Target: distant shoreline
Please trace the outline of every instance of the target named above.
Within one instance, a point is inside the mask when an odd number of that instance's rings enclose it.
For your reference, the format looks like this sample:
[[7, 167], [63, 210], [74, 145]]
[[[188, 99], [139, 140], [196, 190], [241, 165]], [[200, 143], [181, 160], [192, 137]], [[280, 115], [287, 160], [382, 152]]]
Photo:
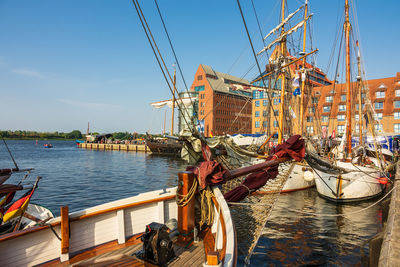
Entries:
[[53, 140], [62, 141], [67, 141], [84, 140], [82, 139], [74, 139], [58, 138], [37, 138], [23, 137], [24, 138], [19, 137], [13, 138], [7, 137], [2, 138], [5, 140], [31, 140], [36, 141], [34, 140], [43, 141]]

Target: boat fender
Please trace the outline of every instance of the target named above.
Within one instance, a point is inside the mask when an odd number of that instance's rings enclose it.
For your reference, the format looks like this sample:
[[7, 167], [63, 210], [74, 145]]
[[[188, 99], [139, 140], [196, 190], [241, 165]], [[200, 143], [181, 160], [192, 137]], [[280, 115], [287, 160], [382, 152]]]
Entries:
[[312, 182], [314, 179], [314, 175], [312, 171], [308, 170], [304, 172], [303, 175], [303, 179], [307, 182]]

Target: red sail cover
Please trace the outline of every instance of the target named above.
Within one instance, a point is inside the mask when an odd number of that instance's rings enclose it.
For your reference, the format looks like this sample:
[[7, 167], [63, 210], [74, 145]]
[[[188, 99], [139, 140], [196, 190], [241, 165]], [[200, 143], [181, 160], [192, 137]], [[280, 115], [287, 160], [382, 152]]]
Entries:
[[3, 217], [3, 222], [7, 222], [9, 220], [22, 215], [25, 211], [35, 190], [35, 187], [25, 193], [21, 198], [16, 201], [10, 206], [6, 212]]
[[[242, 200], [252, 192], [253, 192], [265, 185], [268, 180], [275, 178], [278, 174], [278, 166], [270, 167], [260, 171], [251, 174], [247, 176], [240, 186], [237, 187], [226, 193], [224, 196], [227, 202], [238, 202]], [[304, 158], [305, 154], [305, 143], [300, 135], [294, 135], [285, 142], [276, 146], [271, 152], [271, 156], [266, 159], [266, 161], [279, 158], [290, 157], [296, 161], [300, 161]]]

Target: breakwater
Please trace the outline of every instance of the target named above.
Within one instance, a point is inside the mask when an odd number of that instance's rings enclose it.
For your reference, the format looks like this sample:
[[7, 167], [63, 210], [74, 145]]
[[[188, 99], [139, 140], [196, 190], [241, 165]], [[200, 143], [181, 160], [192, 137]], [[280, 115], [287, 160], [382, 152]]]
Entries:
[[140, 145], [136, 144], [110, 144], [90, 143], [81, 143], [77, 145], [79, 146], [77, 147], [86, 149], [103, 150], [107, 150], [128, 151], [137, 151], [150, 152], [150, 150], [147, 145], [143, 144]]

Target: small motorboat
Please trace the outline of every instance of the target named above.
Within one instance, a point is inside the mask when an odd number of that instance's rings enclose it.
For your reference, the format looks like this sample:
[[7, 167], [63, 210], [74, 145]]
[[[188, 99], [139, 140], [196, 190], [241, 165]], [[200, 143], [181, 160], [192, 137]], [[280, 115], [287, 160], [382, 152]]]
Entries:
[[46, 144], [44, 144], [44, 148], [53, 148], [52, 144], [48, 143]]

